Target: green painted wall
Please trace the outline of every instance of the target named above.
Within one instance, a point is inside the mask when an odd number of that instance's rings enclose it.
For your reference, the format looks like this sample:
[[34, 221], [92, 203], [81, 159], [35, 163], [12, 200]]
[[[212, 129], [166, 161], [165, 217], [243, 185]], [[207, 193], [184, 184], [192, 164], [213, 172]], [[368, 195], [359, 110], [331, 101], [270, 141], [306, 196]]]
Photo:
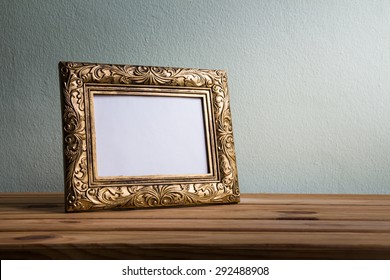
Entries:
[[241, 192], [322, 193], [390, 193], [390, 2], [373, 0], [344, 1], [340, 0], [242, 1], [179, 0], [173, 1], [132, 0], [124, 1], [69, 0], [65, 1], [0, 0], [0, 191], [63, 191], [60, 101], [57, 66], [60, 60], [220, 69], [228, 70]]

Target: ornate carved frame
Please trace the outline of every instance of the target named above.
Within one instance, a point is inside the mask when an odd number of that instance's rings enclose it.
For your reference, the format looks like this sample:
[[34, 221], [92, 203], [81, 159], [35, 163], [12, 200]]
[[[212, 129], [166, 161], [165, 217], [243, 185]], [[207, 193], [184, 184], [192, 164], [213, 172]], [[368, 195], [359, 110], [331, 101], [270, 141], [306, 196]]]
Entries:
[[[205, 70], [185, 68], [156, 67], [67, 62], [60, 62], [59, 66], [62, 109], [65, 192], [65, 206], [67, 212], [115, 208], [131, 208], [223, 203], [239, 203], [239, 194], [237, 171], [233, 137], [231, 115], [226, 73], [221, 70]], [[107, 88], [112, 91], [124, 89], [130, 90], [135, 87], [141, 88], [149, 94], [163, 96], [169, 92], [176, 92], [189, 95], [194, 94], [204, 97], [205, 111], [205, 116], [209, 121], [207, 136], [210, 144], [208, 157], [210, 161], [210, 173], [205, 176], [154, 176], [138, 178], [126, 177], [111, 177], [98, 181], [94, 175], [94, 167], [95, 163], [93, 145], [94, 137], [91, 127], [93, 110], [89, 110], [91, 97], [90, 90], [96, 88]]]

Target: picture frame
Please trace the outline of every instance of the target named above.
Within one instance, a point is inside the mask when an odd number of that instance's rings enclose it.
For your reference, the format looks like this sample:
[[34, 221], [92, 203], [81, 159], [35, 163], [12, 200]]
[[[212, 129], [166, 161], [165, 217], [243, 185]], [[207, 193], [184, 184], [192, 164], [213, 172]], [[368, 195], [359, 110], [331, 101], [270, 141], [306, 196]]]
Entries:
[[233, 134], [231, 114], [226, 72], [222, 70], [106, 64], [73, 62], [59, 62], [62, 118], [65, 197], [65, 210], [69, 212], [119, 208], [133, 208], [179, 206], [226, 203], [238, 203], [240, 197]]

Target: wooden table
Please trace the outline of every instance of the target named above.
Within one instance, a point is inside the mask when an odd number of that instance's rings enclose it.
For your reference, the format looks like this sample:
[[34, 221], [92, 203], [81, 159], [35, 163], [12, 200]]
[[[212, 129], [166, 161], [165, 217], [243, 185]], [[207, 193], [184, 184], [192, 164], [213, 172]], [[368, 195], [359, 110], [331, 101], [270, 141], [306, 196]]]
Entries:
[[241, 203], [230, 205], [218, 205], [198, 207], [151, 209], [72, 213], [64, 213], [63, 194], [55, 193], [8, 193], [0, 195], [0, 259], [7, 259], [251, 259], [390, 259], [390, 196], [360, 195], [290, 195], [268, 194], [243, 194]]

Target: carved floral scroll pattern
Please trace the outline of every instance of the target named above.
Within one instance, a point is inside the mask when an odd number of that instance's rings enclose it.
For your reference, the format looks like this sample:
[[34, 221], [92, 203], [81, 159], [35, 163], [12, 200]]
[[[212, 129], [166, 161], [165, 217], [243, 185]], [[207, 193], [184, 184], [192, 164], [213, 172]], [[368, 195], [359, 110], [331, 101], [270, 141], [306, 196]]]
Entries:
[[[62, 85], [64, 146], [66, 201], [68, 211], [77, 211], [102, 208], [167, 206], [192, 204], [237, 202], [239, 198], [238, 183], [229, 99], [225, 72], [216, 70], [197, 70], [182, 68], [106, 65], [74, 63], [63, 63], [59, 65]], [[89, 187], [87, 172], [86, 125], [85, 114], [84, 83], [134, 84], [187, 87], [206, 87], [211, 89], [216, 128], [217, 153], [219, 163], [220, 183], [191, 183], [187, 184], [107, 187]]]

